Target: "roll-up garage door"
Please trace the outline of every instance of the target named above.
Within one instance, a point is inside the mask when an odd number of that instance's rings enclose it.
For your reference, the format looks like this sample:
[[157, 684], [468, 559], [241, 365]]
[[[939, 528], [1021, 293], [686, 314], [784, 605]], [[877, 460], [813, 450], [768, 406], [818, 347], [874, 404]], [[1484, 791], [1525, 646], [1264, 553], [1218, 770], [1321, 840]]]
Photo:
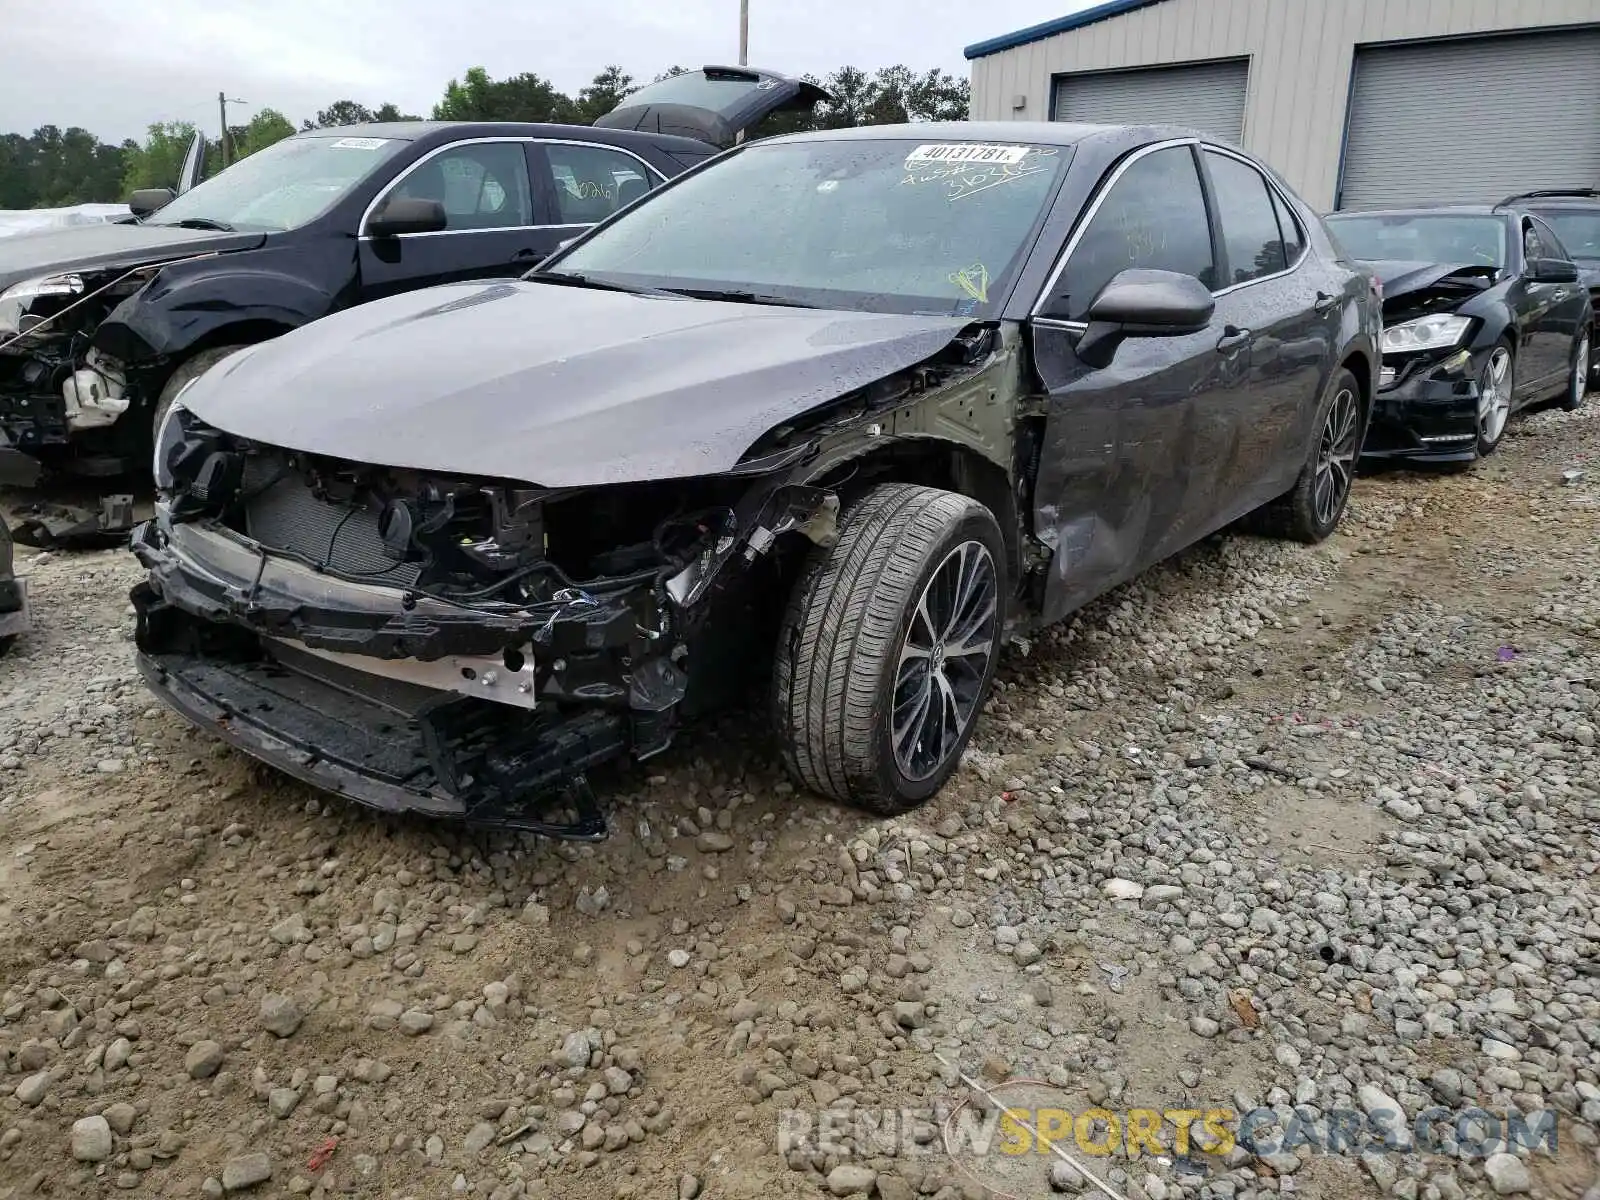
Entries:
[[1239, 59], [1188, 65], [1062, 75], [1055, 79], [1055, 120], [1072, 122], [1173, 124], [1193, 128], [1236, 143], [1241, 140], [1248, 78], [1248, 60]]
[[1339, 206], [1346, 209], [1450, 202], [1493, 203], [1510, 194], [1541, 187], [1600, 186], [1600, 27], [1564, 31], [1358, 49]]

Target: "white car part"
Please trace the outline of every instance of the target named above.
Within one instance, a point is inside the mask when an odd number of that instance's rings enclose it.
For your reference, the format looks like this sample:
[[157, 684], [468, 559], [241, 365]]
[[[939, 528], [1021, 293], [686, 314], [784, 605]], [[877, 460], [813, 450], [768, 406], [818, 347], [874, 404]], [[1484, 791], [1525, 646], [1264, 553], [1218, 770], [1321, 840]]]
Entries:
[[111, 360], [90, 349], [82, 366], [65, 381], [63, 388], [68, 428], [76, 431], [104, 427], [113, 424], [129, 407], [125, 376]]
[[312, 648], [294, 639], [266, 639], [300, 653], [314, 656], [364, 674], [378, 676], [439, 691], [450, 691], [530, 710], [537, 707], [534, 673], [535, 666], [530, 647], [524, 652], [519, 670], [512, 670], [502, 657], [452, 656], [435, 661], [408, 659], [384, 659]]

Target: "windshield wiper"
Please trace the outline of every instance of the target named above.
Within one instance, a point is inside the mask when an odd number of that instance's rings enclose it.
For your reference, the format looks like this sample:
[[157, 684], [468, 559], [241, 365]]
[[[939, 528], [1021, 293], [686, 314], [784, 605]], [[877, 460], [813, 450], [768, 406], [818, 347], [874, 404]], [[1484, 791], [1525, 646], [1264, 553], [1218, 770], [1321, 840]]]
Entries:
[[696, 299], [751, 304], [814, 309], [820, 306], [784, 297], [761, 294], [743, 290], [704, 289], [698, 288], [670, 288], [666, 290], [672, 293]]
[[166, 227], [178, 227], [202, 230], [211, 230], [227, 232], [235, 232], [235, 227], [227, 223], [204, 217], [189, 217], [173, 222], [164, 222], [158, 223]]
[[625, 284], [574, 272], [533, 270], [520, 277], [527, 281], [545, 282], [561, 285], [613, 291], [637, 295], [675, 298], [677, 293], [658, 289]]

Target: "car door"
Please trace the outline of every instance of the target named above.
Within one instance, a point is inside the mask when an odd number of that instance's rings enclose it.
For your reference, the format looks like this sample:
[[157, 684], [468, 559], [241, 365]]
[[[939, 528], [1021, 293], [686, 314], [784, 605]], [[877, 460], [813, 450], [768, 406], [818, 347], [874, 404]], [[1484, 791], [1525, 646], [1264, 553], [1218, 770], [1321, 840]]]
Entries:
[[1558, 267], [1561, 275], [1572, 275], [1571, 281], [1563, 280], [1554, 283], [1551, 295], [1552, 306], [1544, 317], [1554, 341], [1553, 351], [1557, 360], [1555, 370], [1564, 378], [1570, 366], [1570, 356], [1577, 338], [1590, 319], [1590, 305], [1587, 289], [1580, 281], [1578, 264], [1554, 230], [1540, 218], [1533, 216], [1530, 220], [1540, 241], [1544, 265], [1540, 273], [1550, 272], [1550, 264]]
[[[487, 138], [453, 143], [428, 153], [410, 166], [374, 199], [363, 217], [359, 243], [359, 287], [362, 301], [438, 283], [521, 274], [542, 258], [537, 228], [533, 185], [525, 139]], [[367, 220], [393, 198], [436, 200], [443, 206], [447, 224], [443, 230], [375, 237], [367, 232]]]
[[[1187, 531], [1209, 523], [1226, 500], [1211, 494], [1214, 457], [1228, 454], [1239, 424], [1227, 398], [1245, 386], [1249, 370], [1248, 339], [1227, 332], [1243, 316], [1238, 305], [1223, 297], [1209, 325], [1197, 332], [1161, 337], [1128, 337], [1117, 346], [1111, 365], [1096, 370], [1075, 354], [1091, 303], [1112, 277], [1129, 268], [1154, 268], [1193, 276], [1213, 290], [1217, 284], [1217, 259], [1193, 142], [1181, 141], [1138, 150], [1109, 173], [1090, 203], [1030, 321], [1034, 366], [1043, 391], [1044, 425], [1034, 504], [1036, 533], [1054, 552], [1044, 603], [1045, 617], [1053, 621], [1184, 544]], [[1197, 518], [1189, 510], [1197, 502], [1205, 509]]]
[[535, 232], [545, 255], [554, 251], [559, 245], [646, 195], [663, 181], [664, 176], [640, 157], [621, 148], [572, 140], [541, 140], [532, 146], [536, 182], [547, 199], [547, 215]]
[[[1211, 463], [1210, 490], [1219, 497], [1230, 497], [1223, 507], [1237, 516], [1285, 492], [1293, 483], [1303, 461], [1303, 452], [1337, 335], [1340, 296], [1321, 290], [1313, 271], [1304, 268], [1307, 238], [1290, 208], [1261, 171], [1243, 157], [1223, 147], [1206, 146], [1201, 155], [1227, 273], [1218, 296], [1220, 305], [1238, 314], [1236, 326], [1249, 341], [1249, 368], [1247, 382], [1220, 398], [1234, 417], [1234, 437]], [[1202, 505], [1191, 514], [1202, 523], [1207, 518]]]
[[1564, 335], [1559, 332], [1560, 313], [1567, 293], [1575, 289], [1576, 284], [1542, 281], [1538, 277], [1547, 252], [1531, 218], [1524, 216], [1520, 219], [1521, 237], [1521, 269], [1508, 297], [1518, 324], [1519, 338], [1515, 363], [1516, 375], [1516, 399], [1518, 403], [1543, 391], [1555, 377], [1564, 374], [1571, 333]]

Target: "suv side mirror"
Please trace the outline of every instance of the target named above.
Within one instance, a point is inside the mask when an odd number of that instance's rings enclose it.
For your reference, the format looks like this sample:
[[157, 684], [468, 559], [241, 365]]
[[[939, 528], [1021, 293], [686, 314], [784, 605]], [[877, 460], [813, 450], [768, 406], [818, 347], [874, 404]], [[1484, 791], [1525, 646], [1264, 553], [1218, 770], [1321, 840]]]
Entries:
[[1576, 265], [1567, 259], [1547, 258], [1534, 259], [1530, 264], [1530, 278], [1535, 283], [1568, 283], [1575, 282], [1580, 278]]
[[394, 197], [368, 219], [365, 233], [376, 238], [386, 238], [409, 234], [438, 232], [446, 229], [448, 221], [443, 205], [438, 200], [401, 197]]
[[1074, 349], [1077, 357], [1091, 367], [1100, 368], [1109, 365], [1120, 342], [1129, 337], [1154, 337], [1177, 336], [1203, 331], [1214, 313], [1215, 302], [1209, 290], [1195, 277], [1171, 271], [1131, 268], [1118, 273], [1105, 285], [1088, 308], [1087, 327]]
[[128, 201], [128, 207], [135, 217], [143, 218], [150, 215], [171, 202], [175, 197], [175, 193], [170, 189], [162, 187], [134, 190]]

